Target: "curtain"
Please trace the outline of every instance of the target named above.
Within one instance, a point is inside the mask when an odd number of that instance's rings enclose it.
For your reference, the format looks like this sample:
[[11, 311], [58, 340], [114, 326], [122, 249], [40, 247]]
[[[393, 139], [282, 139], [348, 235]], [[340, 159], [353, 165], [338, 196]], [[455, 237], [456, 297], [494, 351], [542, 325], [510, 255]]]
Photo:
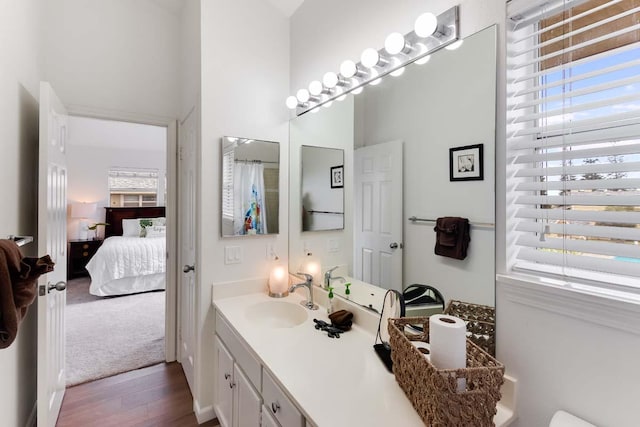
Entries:
[[255, 234], [267, 234], [266, 210], [264, 204], [265, 189], [264, 184], [264, 165], [260, 163], [235, 163], [234, 170], [234, 234], [238, 235]]

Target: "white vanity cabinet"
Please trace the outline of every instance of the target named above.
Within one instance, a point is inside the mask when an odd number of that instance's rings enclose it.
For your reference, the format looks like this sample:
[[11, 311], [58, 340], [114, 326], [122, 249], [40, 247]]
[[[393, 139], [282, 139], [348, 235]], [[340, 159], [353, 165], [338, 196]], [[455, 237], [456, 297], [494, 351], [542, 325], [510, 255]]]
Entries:
[[302, 427], [305, 421], [301, 412], [287, 396], [272, 377], [263, 368], [244, 343], [232, 329], [224, 318], [216, 313], [216, 335], [214, 341], [216, 360], [216, 377], [214, 409], [222, 427]]
[[217, 357], [217, 377], [215, 410], [221, 425], [225, 427], [255, 427], [260, 425], [260, 415], [262, 399], [242, 370], [234, 360], [232, 356], [220, 339], [216, 335], [215, 342], [215, 349]]

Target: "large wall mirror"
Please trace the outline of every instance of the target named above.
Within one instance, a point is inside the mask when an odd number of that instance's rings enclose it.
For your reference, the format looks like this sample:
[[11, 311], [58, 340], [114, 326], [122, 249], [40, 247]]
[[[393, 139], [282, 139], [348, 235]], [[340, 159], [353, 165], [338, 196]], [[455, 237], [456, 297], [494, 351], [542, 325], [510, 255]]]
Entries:
[[[362, 93], [311, 113], [294, 118], [290, 124], [290, 270], [296, 271], [310, 252], [320, 261], [322, 273], [338, 265], [333, 274], [353, 283], [350, 300], [378, 309], [386, 288], [402, 290], [413, 284], [424, 284], [438, 288], [446, 301], [455, 300], [491, 306], [495, 304], [495, 136], [496, 84], [496, 27], [492, 26], [466, 38], [457, 50], [441, 50], [433, 54], [425, 65], [411, 64], [400, 77], [386, 76], [379, 85], [366, 87]], [[311, 144], [344, 149], [344, 229], [314, 233], [300, 233], [301, 184], [298, 178], [302, 147], [320, 134], [325, 135], [321, 144]], [[434, 248], [436, 243], [435, 220], [440, 217], [464, 217], [471, 221], [470, 242], [466, 258], [462, 260], [435, 255]], [[474, 155], [475, 167], [483, 166], [482, 179], [450, 180], [450, 157], [461, 153], [467, 163]], [[482, 145], [483, 159], [480, 166], [477, 152], [457, 148]], [[454, 175], [474, 173], [466, 162], [463, 169]], [[333, 282], [336, 294], [342, 293], [341, 280]], [[411, 221], [411, 216], [425, 221]]]
[[222, 140], [222, 220], [222, 233], [223, 237], [275, 234], [279, 234], [279, 178], [280, 174], [279, 159], [279, 143], [245, 138], [224, 136]]

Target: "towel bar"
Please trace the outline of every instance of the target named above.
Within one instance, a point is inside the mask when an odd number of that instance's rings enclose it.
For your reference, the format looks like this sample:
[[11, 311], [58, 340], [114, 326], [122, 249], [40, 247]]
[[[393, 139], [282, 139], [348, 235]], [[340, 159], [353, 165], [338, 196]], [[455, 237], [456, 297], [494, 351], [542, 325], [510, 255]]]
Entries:
[[[469, 222], [471, 226], [487, 228], [494, 228], [496, 224], [492, 223], [480, 222], [475, 222], [471, 221]], [[416, 222], [430, 222], [435, 223], [437, 219], [418, 218], [420, 217], [413, 216], [408, 218], [408, 220], [415, 223]]]
[[31, 236], [20, 236], [10, 235], [7, 239], [12, 240], [19, 246], [23, 246], [29, 243], [33, 242], [34, 238]]

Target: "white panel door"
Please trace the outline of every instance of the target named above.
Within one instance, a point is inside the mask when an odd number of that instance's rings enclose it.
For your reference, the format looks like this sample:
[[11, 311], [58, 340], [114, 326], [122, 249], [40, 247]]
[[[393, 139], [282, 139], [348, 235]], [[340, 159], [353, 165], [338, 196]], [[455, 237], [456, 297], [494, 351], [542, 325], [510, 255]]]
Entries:
[[214, 342], [216, 366], [216, 382], [214, 400], [214, 409], [219, 422], [222, 427], [234, 427], [233, 422], [234, 378], [233, 379], [234, 369], [234, 362], [232, 356], [216, 335]]
[[54, 426], [57, 420], [65, 391], [65, 324], [67, 245], [66, 238], [66, 197], [67, 179], [66, 154], [67, 126], [68, 122], [66, 110], [48, 83], [42, 81], [40, 85], [38, 212], [38, 255], [49, 254], [55, 263], [55, 270], [39, 279], [38, 323], [37, 386], [37, 425], [44, 427]]
[[355, 277], [366, 282], [388, 289], [402, 290], [403, 189], [403, 146], [401, 141], [392, 142], [364, 147], [356, 150], [354, 154], [355, 232], [354, 256], [355, 260], [354, 273]]
[[195, 231], [196, 217], [196, 164], [197, 116], [195, 108], [179, 126], [178, 147], [179, 156], [178, 169], [179, 190], [178, 199], [178, 217], [179, 227], [178, 244], [182, 271], [179, 282], [179, 309], [180, 315], [179, 338], [179, 358], [191, 390], [194, 390], [194, 365], [196, 334], [196, 273], [195, 269], [196, 249], [196, 235]]

